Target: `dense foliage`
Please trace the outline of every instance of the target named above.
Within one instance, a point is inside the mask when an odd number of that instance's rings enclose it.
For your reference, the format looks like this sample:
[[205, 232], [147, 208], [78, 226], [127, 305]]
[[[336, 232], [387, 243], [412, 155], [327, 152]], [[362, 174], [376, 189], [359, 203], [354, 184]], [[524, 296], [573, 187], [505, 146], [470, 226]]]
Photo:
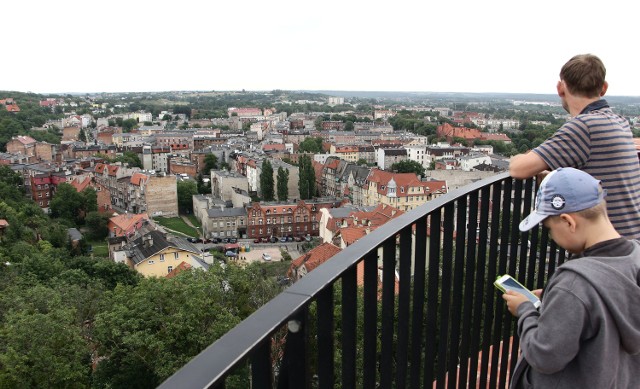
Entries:
[[[259, 263], [243, 269], [232, 264], [224, 267], [215, 264], [206, 272], [200, 270], [183, 272], [170, 279], [158, 278], [144, 279], [125, 265], [103, 258], [84, 256], [72, 248], [67, 236], [68, 227], [78, 227], [96, 238], [105, 236], [105, 217], [92, 210], [86, 214], [84, 228], [78, 224], [79, 210], [61, 209], [55, 219], [50, 218], [20, 192], [21, 177], [6, 167], [0, 165], [0, 218], [8, 221], [9, 225], [0, 238], [0, 388], [44, 387], [55, 388], [154, 388], [206, 347], [278, 293], [281, 289], [273, 277], [268, 277]], [[246, 371], [241, 371], [229, 387], [247, 388]], [[72, 204], [84, 202], [82, 194], [76, 192]], [[71, 197], [70, 187], [57, 192]]]

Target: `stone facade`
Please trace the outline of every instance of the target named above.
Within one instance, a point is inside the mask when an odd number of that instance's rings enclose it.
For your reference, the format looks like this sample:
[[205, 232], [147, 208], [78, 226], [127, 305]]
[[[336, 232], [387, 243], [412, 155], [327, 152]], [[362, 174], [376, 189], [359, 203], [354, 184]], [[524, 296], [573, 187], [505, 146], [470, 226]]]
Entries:
[[146, 194], [147, 212], [151, 217], [158, 216], [178, 216], [177, 182], [176, 177], [171, 175], [166, 176], [151, 176], [147, 182], [146, 187]]

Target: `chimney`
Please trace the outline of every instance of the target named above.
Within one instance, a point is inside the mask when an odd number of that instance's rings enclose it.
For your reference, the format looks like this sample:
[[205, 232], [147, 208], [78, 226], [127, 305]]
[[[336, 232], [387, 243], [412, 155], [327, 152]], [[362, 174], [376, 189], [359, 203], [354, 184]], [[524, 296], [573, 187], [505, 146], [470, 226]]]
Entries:
[[149, 248], [149, 247], [153, 246], [153, 240], [151, 236], [149, 235], [148, 235], [143, 238], [143, 245], [145, 248]]

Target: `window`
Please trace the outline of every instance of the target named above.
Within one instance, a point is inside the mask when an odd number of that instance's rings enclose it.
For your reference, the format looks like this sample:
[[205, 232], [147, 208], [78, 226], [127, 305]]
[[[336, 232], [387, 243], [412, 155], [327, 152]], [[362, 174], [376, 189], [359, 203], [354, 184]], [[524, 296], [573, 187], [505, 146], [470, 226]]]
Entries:
[[284, 223], [284, 217], [281, 217], [280, 220], [281, 223]]
[[292, 222], [292, 218], [290, 215], [288, 218], [288, 223], [291, 223]]
[[179, 257], [179, 252], [174, 252], [174, 259], [178, 259]]
[[164, 262], [165, 260], [165, 256], [164, 254], [160, 254], [160, 262]]
[[153, 260], [149, 260], [148, 262], [150, 265], [155, 263], [155, 261]]
[[300, 222], [300, 216], [296, 216], [296, 223]]
[[263, 230], [261, 227], [259, 230], [259, 231], [260, 236], [263, 232]]
[[274, 209], [273, 212], [275, 215], [277, 213], [277, 209]]
[[258, 224], [261, 225], [263, 224], [263, 219], [259, 218], [261, 219], [258, 219]]
[[270, 234], [271, 232], [271, 228], [267, 228], [267, 234]]
[[270, 210], [267, 210], [266, 213], [268, 215], [270, 215]]
[[401, 189], [401, 193], [404, 193], [404, 187], [399, 188]]
[[171, 273], [172, 269], [173, 271], [173, 266], [168, 266], [167, 268], [167, 272], [170, 273]]
[[304, 222], [308, 222], [308, 216], [304, 216]]

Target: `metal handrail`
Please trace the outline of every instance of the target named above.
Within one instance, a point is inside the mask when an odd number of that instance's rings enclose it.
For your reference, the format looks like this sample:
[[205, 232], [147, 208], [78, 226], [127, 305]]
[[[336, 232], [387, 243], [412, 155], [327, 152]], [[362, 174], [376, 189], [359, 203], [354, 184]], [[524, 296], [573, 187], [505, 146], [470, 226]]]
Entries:
[[273, 334], [325, 290], [349, 271], [354, 269], [366, 256], [374, 253], [384, 244], [395, 238], [398, 234], [434, 212], [472, 193], [497, 185], [502, 181], [511, 180], [509, 173], [502, 173], [471, 184], [438, 197], [417, 208], [389, 221], [374, 231], [343, 250], [311, 272], [263, 306], [200, 353], [178, 371], [161, 384], [160, 388], [173, 388], [182, 387], [205, 388], [219, 384], [233, 368], [250, 356], [255, 349], [265, 344]]

